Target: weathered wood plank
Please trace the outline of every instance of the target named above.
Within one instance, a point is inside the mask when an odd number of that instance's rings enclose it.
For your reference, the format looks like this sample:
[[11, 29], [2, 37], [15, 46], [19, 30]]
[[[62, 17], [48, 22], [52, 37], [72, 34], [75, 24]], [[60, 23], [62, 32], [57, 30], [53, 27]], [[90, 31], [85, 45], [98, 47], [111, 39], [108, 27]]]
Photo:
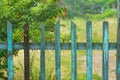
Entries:
[[108, 80], [108, 69], [109, 71], [108, 64], [109, 55], [108, 48], [109, 37], [108, 34], [109, 34], [108, 29], [108, 22], [105, 21], [103, 24], [103, 54], [102, 67], [102, 80]]
[[55, 54], [56, 52], [55, 57], [56, 71], [56, 80], [61, 80], [61, 69], [60, 65], [61, 67], [60, 62], [61, 64], [60, 57], [60, 21], [58, 21], [55, 26]]
[[40, 62], [40, 80], [46, 80], [45, 77], [45, 28], [44, 24], [41, 24], [41, 45], [40, 43], [41, 49]]
[[29, 48], [29, 23], [27, 22], [24, 26], [24, 80], [30, 80], [30, 66], [29, 65], [30, 61]]
[[90, 21], [86, 23], [86, 33], [87, 45], [86, 43], [87, 50], [86, 48], [87, 53], [86, 58], [87, 64], [86, 69], [87, 67], [86, 72], [86, 74], [87, 80], [92, 80], [92, 21], [91, 23]]
[[117, 80], [120, 80], [120, 0], [118, 0], [118, 27], [117, 31], [118, 29], [117, 34], [117, 50], [116, 63], [116, 76]]
[[77, 80], [77, 69], [76, 71], [77, 67], [77, 62], [76, 49], [76, 26], [72, 21], [71, 23], [71, 64], [72, 68], [71, 66], [72, 70], [72, 80]]
[[[103, 48], [103, 43], [92, 43], [92, 50], [102, 50]], [[41, 50], [40, 43], [30, 43], [29, 48], [29, 49], [34, 50]], [[71, 50], [71, 43], [60, 43], [60, 49], [63, 50]], [[24, 45], [23, 44], [25, 43], [13, 43], [13, 49], [16, 50], [20, 50], [24, 49]], [[46, 43], [45, 46], [45, 50], [55, 50], [55, 43]], [[76, 43], [77, 46], [76, 47], [77, 50], [86, 50], [87, 46], [86, 48], [86, 43]], [[117, 43], [109, 43], [108, 48], [110, 50], [117, 50]], [[5, 43], [0, 43], [0, 50], [7, 50], [7, 44]]]
[[8, 37], [7, 35], [8, 43], [7, 49], [8, 51], [8, 80], [13, 80], [14, 79], [14, 75], [13, 64], [13, 46], [12, 42], [13, 44], [12, 37], [12, 25], [8, 20], [7, 22], [7, 33]]

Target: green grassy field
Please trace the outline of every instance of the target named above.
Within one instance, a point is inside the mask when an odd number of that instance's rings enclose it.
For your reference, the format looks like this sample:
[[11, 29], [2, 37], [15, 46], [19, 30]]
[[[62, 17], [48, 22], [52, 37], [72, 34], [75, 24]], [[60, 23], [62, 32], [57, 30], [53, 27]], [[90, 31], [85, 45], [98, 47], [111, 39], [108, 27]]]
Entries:
[[[71, 80], [71, 51], [64, 50], [66, 51], [61, 51], [61, 74], [62, 80]], [[31, 51], [30, 52], [31, 57], [30, 55], [31, 61], [30, 59], [31, 71], [31, 80], [39, 80], [40, 62], [40, 51], [33, 51], [35, 50]], [[48, 50], [50, 51], [46, 51], [46, 80], [55, 80], [55, 51], [54, 51]], [[24, 59], [23, 55], [23, 51], [21, 50], [16, 58], [14, 55], [14, 59], [15, 69], [14, 67], [15, 73], [15, 80], [24, 80], [24, 68], [23, 59]], [[86, 42], [86, 20], [77, 18], [74, 18], [73, 20], [75, 23], [77, 27], [77, 42]], [[77, 79], [80, 80], [85, 80], [86, 78], [86, 72], [81, 67], [85, 62], [80, 59], [81, 57], [86, 56], [85, 51], [77, 51]], [[102, 26], [103, 22], [102, 20], [100, 21], [93, 20], [93, 42], [102, 42]], [[116, 42], [117, 25], [117, 19], [115, 18], [108, 18], [104, 20], [109, 22], [109, 42]], [[66, 36], [70, 36], [70, 20], [62, 20], [61, 23], [61, 38], [64, 38]], [[101, 80], [101, 76], [95, 73], [93, 75], [93, 80]], [[66, 37], [65, 41], [66, 40], [68, 40], [69, 43], [70, 41], [70, 39]], [[62, 43], [62, 40], [61, 41]]]

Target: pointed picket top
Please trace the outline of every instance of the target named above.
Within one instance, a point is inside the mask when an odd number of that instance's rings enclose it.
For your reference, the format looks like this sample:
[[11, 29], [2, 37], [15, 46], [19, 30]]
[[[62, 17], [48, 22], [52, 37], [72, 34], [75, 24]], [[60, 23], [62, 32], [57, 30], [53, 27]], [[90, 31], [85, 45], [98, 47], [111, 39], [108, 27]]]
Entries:
[[8, 20], [7, 21], [7, 31], [10, 30], [11, 26], [12, 28], [12, 23]]
[[45, 26], [46, 25], [42, 22], [41, 21], [40, 26], [41, 28]]
[[8, 19], [7, 21], [7, 25], [12, 26], [12, 24]]
[[71, 19], [71, 27], [76, 27], [76, 25]]
[[58, 20], [55, 25], [55, 27], [61, 26], [60, 25], [60, 20]]

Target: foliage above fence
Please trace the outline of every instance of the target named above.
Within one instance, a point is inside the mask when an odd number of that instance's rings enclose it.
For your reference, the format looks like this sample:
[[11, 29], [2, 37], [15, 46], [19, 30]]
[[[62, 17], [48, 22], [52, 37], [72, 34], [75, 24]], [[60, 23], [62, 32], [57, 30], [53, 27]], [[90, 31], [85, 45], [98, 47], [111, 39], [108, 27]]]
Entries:
[[[62, 6], [59, 6], [59, 2], [61, 1], [57, 0], [0, 0], [0, 29], [1, 27], [0, 32], [0, 41], [7, 41], [6, 28], [7, 20], [11, 20], [9, 21], [14, 24], [13, 27], [13, 32], [14, 32], [13, 36], [13, 40], [16, 42], [23, 41], [24, 39], [24, 33], [22, 27], [23, 29], [23, 27], [27, 20], [28, 21], [32, 24], [30, 25], [31, 29], [30, 34], [31, 36], [38, 35], [37, 32], [33, 34], [32, 32], [33, 32], [32, 30], [39, 29], [41, 28], [39, 27], [38, 27], [40, 23], [44, 21], [46, 26], [46, 29], [49, 30], [49, 29], [53, 30], [53, 25], [55, 24], [56, 18], [57, 17], [61, 15], [62, 11]], [[1, 50], [0, 53], [0, 62], [2, 63], [0, 67], [1, 70], [6, 70], [7, 66], [7, 56], [6, 54], [7, 52], [3, 50]], [[37, 40], [40, 38], [31, 37], [31, 40]], [[0, 76], [1, 78], [3, 74], [4, 75], [4, 74], [0, 72]], [[4, 77], [2, 78], [6, 79]], [[40, 32], [39, 30], [38, 32]], [[16, 52], [15, 50], [14, 52]]]

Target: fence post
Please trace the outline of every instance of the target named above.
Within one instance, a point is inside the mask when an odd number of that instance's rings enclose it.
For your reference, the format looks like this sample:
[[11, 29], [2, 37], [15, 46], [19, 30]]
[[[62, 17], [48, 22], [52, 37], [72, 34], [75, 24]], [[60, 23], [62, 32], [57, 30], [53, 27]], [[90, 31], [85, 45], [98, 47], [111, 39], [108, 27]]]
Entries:
[[109, 39], [108, 36], [109, 38], [108, 33], [108, 22], [105, 21], [103, 24], [103, 54], [102, 67], [102, 80], [108, 80], [108, 69], [109, 71], [108, 66], [108, 61], [109, 57], [108, 48], [108, 43]]
[[117, 31], [118, 29], [117, 34], [117, 52], [116, 61], [117, 59], [116, 64], [116, 76], [117, 80], [120, 80], [120, 0], [118, 0], [118, 27]]
[[12, 35], [12, 25], [8, 20], [7, 22], [7, 36], [8, 40], [7, 38], [8, 42], [8, 80], [13, 80], [14, 79], [14, 75], [13, 64], [13, 48]]
[[41, 46], [40, 44], [41, 48], [40, 63], [40, 69], [41, 67], [40, 72], [40, 80], [45, 80], [45, 27], [43, 23], [41, 25]]
[[86, 59], [87, 63], [87, 67], [86, 71], [87, 69], [86, 74], [87, 80], [92, 80], [92, 22], [88, 21], [86, 24], [86, 33], [87, 45], [86, 44], [87, 50], [87, 54]]
[[30, 64], [29, 55], [29, 22], [27, 22], [24, 26], [24, 80], [30, 80], [30, 69], [29, 62]]
[[77, 66], [77, 62], [76, 49], [76, 26], [71, 20], [71, 55], [72, 61], [71, 61], [72, 63], [71, 67], [72, 65], [72, 80], [77, 80], [77, 70], [76, 72]]
[[56, 70], [56, 80], [61, 80], [61, 73], [60, 60], [60, 21], [58, 21], [55, 26], [55, 56]]

